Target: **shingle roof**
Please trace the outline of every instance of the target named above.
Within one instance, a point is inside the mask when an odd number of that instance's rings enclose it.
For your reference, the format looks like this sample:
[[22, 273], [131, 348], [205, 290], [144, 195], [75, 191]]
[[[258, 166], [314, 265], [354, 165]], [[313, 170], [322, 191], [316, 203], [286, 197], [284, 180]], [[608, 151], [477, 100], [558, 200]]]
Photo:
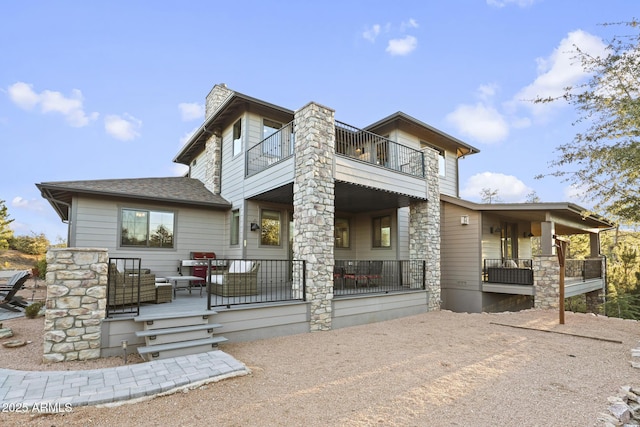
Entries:
[[45, 182], [35, 185], [40, 189], [42, 196], [48, 200], [63, 220], [68, 220], [68, 208], [72, 201], [73, 196], [79, 194], [92, 195], [170, 203], [203, 206], [221, 209], [227, 209], [231, 207], [230, 203], [222, 197], [209, 191], [200, 180], [186, 177], [165, 177], [163, 178], [107, 179], [99, 180]]

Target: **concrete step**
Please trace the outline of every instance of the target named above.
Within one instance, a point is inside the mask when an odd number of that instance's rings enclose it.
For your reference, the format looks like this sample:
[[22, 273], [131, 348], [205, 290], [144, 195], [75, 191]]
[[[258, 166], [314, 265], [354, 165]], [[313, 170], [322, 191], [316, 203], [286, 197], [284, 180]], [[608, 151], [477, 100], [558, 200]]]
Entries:
[[157, 329], [161, 329], [185, 326], [191, 326], [201, 324], [208, 324], [210, 316], [217, 314], [215, 311], [209, 310], [204, 310], [196, 312], [168, 313], [158, 317], [158, 315], [152, 315], [138, 316], [134, 318], [134, 321], [139, 322], [144, 322], [144, 330]]
[[207, 324], [203, 324], [159, 329], [153, 329], [138, 331], [134, 334], [138, 337], [144, 338], [146, 346], [156, 345], [174, 342], [188, 341], [192, 340], [203, 339], [210, 337], [215, 329], [223, 326], [219, 324], [208, 323]]
[[200, 353], [204, 353], [216, 348], [219, 343], [226, 342], [226, 338], [219, 336], [215, 337], [195, 340], [140, 347], [138, 347], [138, 352], [146, 361], [157, 360]]

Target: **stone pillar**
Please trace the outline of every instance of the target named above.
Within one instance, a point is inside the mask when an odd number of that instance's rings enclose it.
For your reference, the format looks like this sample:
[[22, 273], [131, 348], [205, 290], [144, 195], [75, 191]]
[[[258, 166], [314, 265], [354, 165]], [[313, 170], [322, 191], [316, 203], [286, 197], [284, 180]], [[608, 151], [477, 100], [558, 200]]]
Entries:
[[[310, 331], [331, 330], [332, 317], [334, 241], [335, 191], [333, 173], [335, 150], [335, 130], [334, 111], [314, 103], [309, 103], [295, 113], [294, 125], [295, 135], [295, 169], [293, 197], [294, 215], [293, 258], [306, 261], [306, 298], [310, 303]], [[293, 289], [294, 295], [301, 292], [301, 277], [294, 277]]]
[[[409, 237], [409, 251], [411, 260], [426, 261], [426, 289], [428, 293], [428, 310], [431, 311], [440, 309], [441, 297], [440, 266], [440, 207], [438, 169], [438, 153], [432, 149], [427, 148], [423, 149], [426, 178], [427, 201], [410, 202]], [[411, 273], [411, 287], [419, 287], [422, 283], [422, 270], [419, 268]]]
[[226, 84], [222, 83], [214, 86], [206, 98], [205, 111], [205, 121], [211, 117], [216, 111], [224, 102], [224, 101], [234, 93], [233, 91], [227, 88]]
[[600, 307], [603, 302], [603, 294], [602, 290], [595, 290], [585, 294], [586, 304], [586, 312], [591, 313], [595, 313], [597, 314], [601, 312]]
[[222, 161], [221, 156], [221, 151], [222, 139], [219, 131], [215, 131], [208, 139], [205, 145], [205, 152], [204, 161], [206, 162], [205, 169], [205, 179], [204, 186], [210, 191], [215, 194], [221, 194], [221, 165]]
[[534, 308], [559, 308], [559, 280], [560, 268], [557, 256], [553, 255], [542, 255], [534, 257], [534, 283], [535, 297]]
[[44, 342], [44, 362], [54, 362], [100, 358], [101, 338], [101, 324], [106, 315], [106, 289], [108, 278], [108, 253], [106, 249], [77, 248], [51, 248], [46, 255], [47, 271], [46, 276], [47, 296], [45, 313]]

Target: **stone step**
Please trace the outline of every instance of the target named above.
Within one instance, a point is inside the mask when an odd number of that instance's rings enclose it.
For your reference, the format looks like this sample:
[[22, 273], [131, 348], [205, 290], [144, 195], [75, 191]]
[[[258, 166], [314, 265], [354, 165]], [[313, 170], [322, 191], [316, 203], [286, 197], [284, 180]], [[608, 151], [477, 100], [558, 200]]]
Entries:
[[218, 314], [214, 311], [210, 310], [203, 310], [205, 311], [174, 313], [168, 313], [164, 314], [160, 317], [157, 315], [136, 316], [133, 321], [140, 322], [144, 322], [144, 330], [159, 329], [186, 326], [190, 326], [209, 323], [209, 317]]
[[222, 343], [227, 341], [226, 337], [218, 336], [215, 337], [203, 339], [156, 345], [142, 347], [138, 347], [138, 352], [146, 361], [157, 360], [200, 353], [204, 353], [216, 348], [219, 343]]
[[207, 338], [211, 336], [215, 328], [219, 328], [223, 325], [208, 323], [207, 324], [203, 324], [159, 329], [151, 329], [135, 332], [136, 336], [145, 339], [145, 344], [148, 346], [168, 343], [194, 340]]

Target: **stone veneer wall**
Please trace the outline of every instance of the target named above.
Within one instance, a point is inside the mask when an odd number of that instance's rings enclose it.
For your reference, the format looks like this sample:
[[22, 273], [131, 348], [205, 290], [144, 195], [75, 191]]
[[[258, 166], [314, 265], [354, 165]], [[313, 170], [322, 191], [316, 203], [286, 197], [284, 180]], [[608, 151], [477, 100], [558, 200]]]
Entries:
[[[410, 260], [426, 260], [426, 288], [428, 292], [428, 310], [431, 311], [440, 309], [441, 297], [440, 268], [440, 214], [438, 156], [435, 150], [427, 148], [423, 150], [426, 178], [427, 201], [410, 203], [410, 220], [409, 224], [410, 252]], [[413, 278], [411, 286], [419, 282]]]
[[[206, 142], [204, 160], [206, 162], [205, 169], [205, 187], [214, 194], [220, 194], [221, 190], [220, 174], [221, 172], [221, 152], [222, 140], [221, 129], [210, 129], [211, 135]], [[233, 93], [225, 84], [217, 84], [212, 89], [206, 98], [206, 102], [205, 121], [215, 113], [219, 108]]]
[[106, 315], [106, 289], [108, 278], [108, 253], [106, 249], [77, 248], [52, 248], [47, 253], [47, 271], [46, 276], [47, 296], [45, 314], [44, 354], [43, 358], [45, 362], [54, 362], [100, 358], [101, 338], [101, 323]]
[[[306, 297], [310, 304], [310, 331], [331, 330], [332, 315], [334, 246], [334, 221], [335, 211], [333, 170], [335, 147], [335, 130], [334, 111], [314, 103], [309, 103], [295, 113], [295, 130], [296, 134], [294, 192], [293, 198], [294, 212], [294, 226], [293, 249], [294, 259], [304, 260], [306, 264]], [[301, 278], [294, 277], [294, 292], [300, 291]]]
[[556, 255], [541, 255], [534, 257], [533, 261], [534, 265], [534, 281], [535, 297], [534, 308], [559, 308], [559, 282], [560, 266]]

